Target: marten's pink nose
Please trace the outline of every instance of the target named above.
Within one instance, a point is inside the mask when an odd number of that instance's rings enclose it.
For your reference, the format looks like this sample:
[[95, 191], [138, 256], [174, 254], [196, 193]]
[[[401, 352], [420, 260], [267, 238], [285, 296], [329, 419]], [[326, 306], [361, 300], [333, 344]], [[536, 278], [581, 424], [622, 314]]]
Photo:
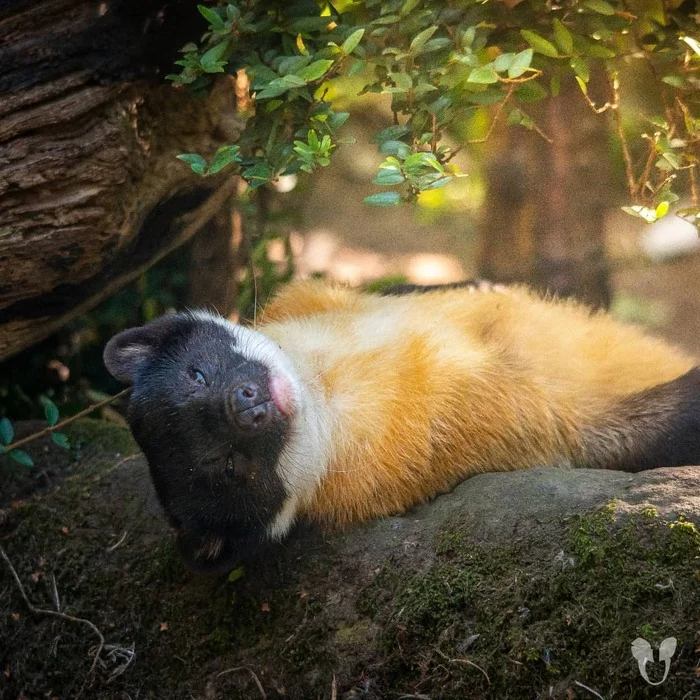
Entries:
[[256, 433], [266, 428], [272, 419], [274, 410], [274, 404], [270, 397], [261, 391], [259, 386], [253, 382], [246, 382], [233, 388], [229, 396], [229, 406], [233, 421], [241, 428], [249, 433]]

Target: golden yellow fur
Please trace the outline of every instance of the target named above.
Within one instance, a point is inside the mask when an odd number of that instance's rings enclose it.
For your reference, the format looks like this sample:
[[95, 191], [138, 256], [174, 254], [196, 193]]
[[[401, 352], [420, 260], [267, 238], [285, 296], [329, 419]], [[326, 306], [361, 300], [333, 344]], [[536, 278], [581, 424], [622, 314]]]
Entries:
[[469, 293], [459, 289], [391, 297], [373, 296], [316, 282], [300, 282], [287, 287], [266, 308], [259, 330], [275, 341], [292, 361], [305, 385], [322, 400], [330, 428], [328, 467], [313, 495], [301, 503], [301, 513], [320, 522], [343, 524], [401, 511], [474, 473], [541, 465], [586, 464], [587, 450], [581, 436], [622, 398], [679, 377], [694, 366], [693, 360], [672, 347], [573, 302], [544, 299], [524, 288]]

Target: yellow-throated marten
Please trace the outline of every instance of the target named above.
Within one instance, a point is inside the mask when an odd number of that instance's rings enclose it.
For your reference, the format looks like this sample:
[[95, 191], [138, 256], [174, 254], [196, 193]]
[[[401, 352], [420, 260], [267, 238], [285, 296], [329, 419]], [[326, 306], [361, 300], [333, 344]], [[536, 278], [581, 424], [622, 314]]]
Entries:
[[298, 518], [339, 526], [404, 510], [451, 487], [473, 473], [540, 466], [581, 466], [627, 470], [700, 463], [700, 373], [692, 359], [673, 347], [573, 302], [545, 299], [524, 288], [495, 288], [467, 283], [425, 289], [406, 284], [380, 297], [312, 281], [288, 285], [269, 305], [256, 331], [205, 312], [172, 314], [115, 336], [105, 348], [105, 364], [117, 379], [134, 385], [128, 416], [134, 435], [147, 457], [159, 498], [180, 535], [181, 548], [191, 564], [213, 569], [241, 548], [262, 540], [283, 538]]

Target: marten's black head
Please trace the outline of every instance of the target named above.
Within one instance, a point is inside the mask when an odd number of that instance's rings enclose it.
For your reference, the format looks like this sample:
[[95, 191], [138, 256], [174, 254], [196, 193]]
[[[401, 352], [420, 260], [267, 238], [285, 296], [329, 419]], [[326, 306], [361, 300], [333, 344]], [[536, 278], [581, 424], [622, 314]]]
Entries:
[[271, 340], [260, 334], [205, 312], [167, 315], [144, 326], [126, 330], [110, 340], [104, 351], [104, 363], [115, 378], [134, 387], [127, 416], [133, 432], [148, 461], [158, 496], [174, 527], [178, 529], [180, 549], [190, 565], [202, 569], [220, 569], [231, 564], [242, 551], [285, 534], [294, 516], [289, 507], [290, 485], [286, 482], [282, 463], [302, 400], [300, 387], [288, 360]]

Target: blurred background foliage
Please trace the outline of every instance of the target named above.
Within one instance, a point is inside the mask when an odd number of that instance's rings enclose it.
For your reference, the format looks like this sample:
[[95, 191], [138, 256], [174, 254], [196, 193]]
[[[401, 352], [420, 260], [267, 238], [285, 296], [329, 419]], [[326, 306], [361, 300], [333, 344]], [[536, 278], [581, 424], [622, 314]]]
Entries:
[[[247, 126], [240, 140], [214, 153], [186, 154], [173, 167], [189, 167], [216, 182], [239, 177], [238, 195], [221, 214], [224, 226], [206, 226], [194, 239], [96, 309], [37, 346], [0, 365], [0, 417], [42, 418], [44, 396], [69, 415], [119, 390], [102, 366], [101, 354], [105, 341], [118, 331], [174, 309], [205, 305], [250, 322], [277, 285], [297, 276], [321, 275], [348, 283], [376, 287], [384, 281], [446, 282], [477, 275], [504, 282], [525, 282], [604, 307], [633, 322], [644, 323], [698, 353], [700, 305], [694, 282], [698, 271], [696, 219], [700, 32], [696, 3], [658, 0], [537, 2], [533, 0], [398, 0], [269, 2], [244, 0], [201, 5], [202, 18], [170, 79], [178, 89], [206, 91], [215, 80], [235, 80]], [[106, 407], [102, 416], [119, 421], [119, 412]]]

